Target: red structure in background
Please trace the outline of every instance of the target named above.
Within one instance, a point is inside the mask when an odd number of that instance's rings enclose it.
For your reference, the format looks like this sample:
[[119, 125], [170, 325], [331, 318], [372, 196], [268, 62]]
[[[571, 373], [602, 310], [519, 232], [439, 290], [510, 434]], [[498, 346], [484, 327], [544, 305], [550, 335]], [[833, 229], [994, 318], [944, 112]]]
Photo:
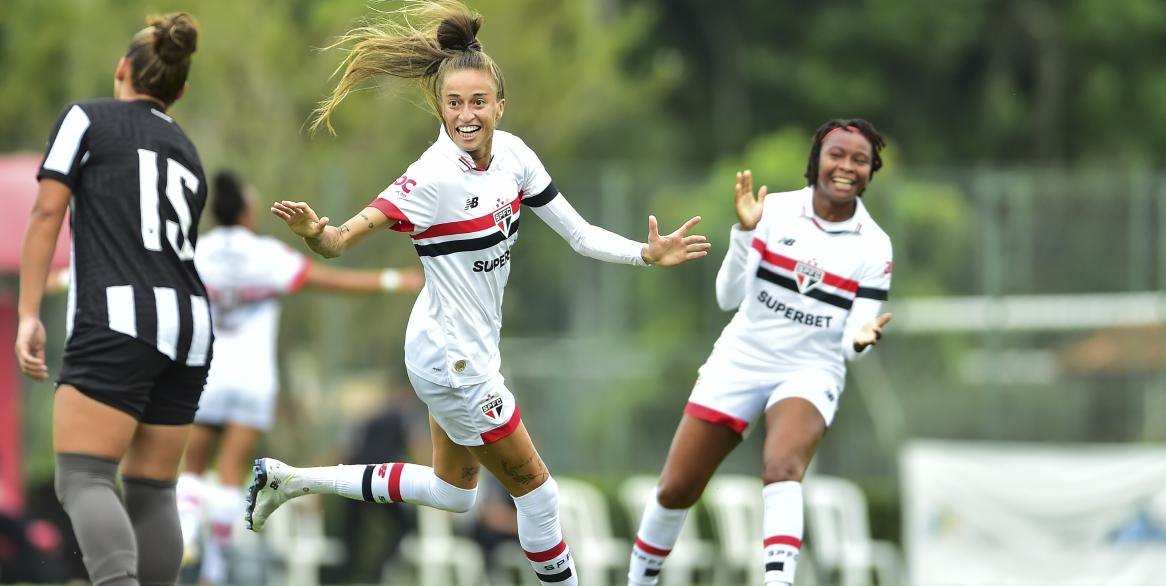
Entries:
[[[38, 186], [36, 175], [42, 156], [35, 154], [0, 156], [0, 271], [11, 286], [0, 287], [0, 510], [16, 512], [23, 508], [22, 383], [13, 351], [17, 324], [17, 299], [16, 276], [19, 271], [21, 247], [30, 212], [35, 201]], [[59, 237], [53, 264], [56, 268], [67, 266], [69, 258], [69, 242], [67, 230], [63, 229]], [[60, 334], [53, 332], [50, 337], [60, 343]]]

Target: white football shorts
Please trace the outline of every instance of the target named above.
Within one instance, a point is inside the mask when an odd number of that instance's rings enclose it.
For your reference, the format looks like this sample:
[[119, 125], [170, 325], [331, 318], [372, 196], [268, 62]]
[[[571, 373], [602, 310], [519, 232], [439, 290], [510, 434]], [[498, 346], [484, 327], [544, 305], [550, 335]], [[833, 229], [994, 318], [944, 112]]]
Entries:
[[456, 444], [464, 446], [479, 446], [497, 441], [511, 435], [521, 422], [519, 410], [513, 395], [505, 385], [503, 376], [495, 371], [485, 382], [463, 387], [448, 387], [432, 382], [408, 372], [409, 379], [418, 396], [427, 406], [433, 418]]
[[199, 406], [194, 419], [195, 424], [222, 426], [229, 423], [246, 426], [266, 432], [273, 427], [277, 394], [275, 387], [257, 390], [208, 383], [199, 400]]
[[793, 397], [805, 399], [815, 406], [829, 426], [834, 418], [843, 389], [843, 381], [834, 374], [821, 371], [805, 370], [792, 372], [787, 375], [771, 375], [757, 376], [741, 369], [707, 363], [701, 368], [684, 413], [699, 419], [726, 426], [741, 434], [763, 413], [779, 401]]

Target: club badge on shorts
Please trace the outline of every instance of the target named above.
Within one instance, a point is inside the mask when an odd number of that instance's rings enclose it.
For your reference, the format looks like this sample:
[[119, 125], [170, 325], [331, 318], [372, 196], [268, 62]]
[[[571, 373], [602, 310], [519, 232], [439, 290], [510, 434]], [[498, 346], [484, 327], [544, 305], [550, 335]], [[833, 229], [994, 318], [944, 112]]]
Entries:
[[482, 413], [492, 420], [497, 421], [499, 420], [504, 410], [504, 400], [500, 393], [495, 391], [490, 393], [480, 406]]
[[463, 359], [454, 362], [454, 370], [459, 373], [464, 372], [467, 366], [467, 361]]

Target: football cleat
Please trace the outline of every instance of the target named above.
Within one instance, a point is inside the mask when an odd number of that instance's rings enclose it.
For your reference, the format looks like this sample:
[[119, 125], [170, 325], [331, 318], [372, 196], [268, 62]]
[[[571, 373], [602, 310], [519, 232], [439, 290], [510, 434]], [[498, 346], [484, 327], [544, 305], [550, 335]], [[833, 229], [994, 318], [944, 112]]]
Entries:
[[296, 469], [278, 460], [270, 458], [260, 458], [255, 460], [253, 467], [254, 477], [248, 488], [245, 519], [249, 530], [257, 532], [262, 531], [268, 517], [285, 502], [304, 493], [291, 490], [289, 483], [295, 476]]

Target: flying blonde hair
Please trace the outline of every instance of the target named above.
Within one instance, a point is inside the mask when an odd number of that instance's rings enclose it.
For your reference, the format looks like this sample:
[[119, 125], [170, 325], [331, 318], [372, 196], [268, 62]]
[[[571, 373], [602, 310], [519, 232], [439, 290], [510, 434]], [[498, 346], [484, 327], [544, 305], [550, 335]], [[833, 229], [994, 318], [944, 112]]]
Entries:
[[366, 81], [384, 76], [416, 81], [425, 93], [426, 100], [433, 114], [441, 120], [441, 85], [447, 73], [467, 69], [488, 71], [495, 79], [498, 99], [504, 99], [504, 80], [501, 70], [493, 59], [484, 52], [476, 36], [485, 18], [456, 0], [407, 0], [406, 5], [376, 21], [350, 30], [328, 48], [347, 47], [348, 54], [335, 71], [344, 71], [329, 97], [321, 101], [313, 113], [310, 130], [314, 132], [322, 126], [332, 133], [331, 115], [348, 94]]

